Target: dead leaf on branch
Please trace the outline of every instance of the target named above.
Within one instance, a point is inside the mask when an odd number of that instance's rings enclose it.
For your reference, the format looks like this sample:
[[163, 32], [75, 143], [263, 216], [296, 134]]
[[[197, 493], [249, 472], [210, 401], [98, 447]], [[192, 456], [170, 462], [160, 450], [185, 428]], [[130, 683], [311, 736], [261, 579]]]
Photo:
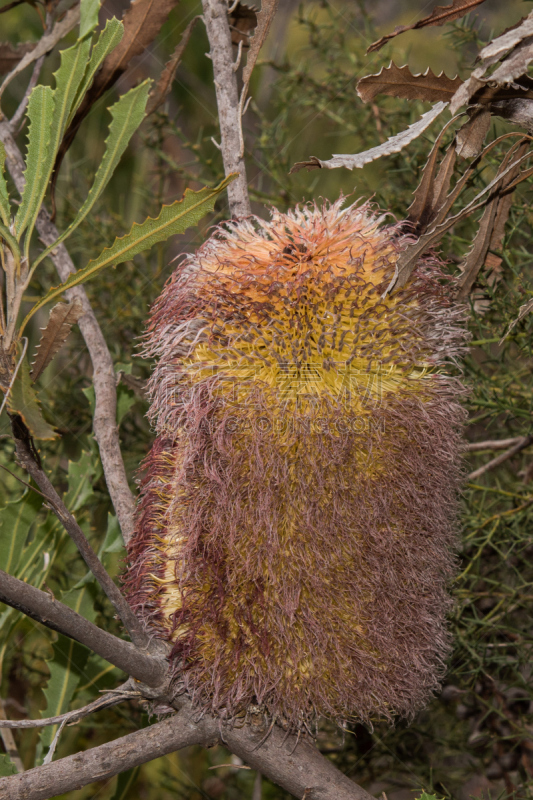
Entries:
[[411, 25], [403, 26], [398, 26], [393, 32], [382, 37], [367, 48], [367, 53], [374, 52], [382, 48], [384, 44], [393, 38], [404, 32], [430, 26], [440, 26], [453, 21], [465, 15], [484, 2], [484, 0], [454, 0], [450, 6], [437, 6], [430, 15]]
[[178, 4], [180, 0], [132, 0], [122, 18], [124, 34], [119, 44], [106, 58], [102, 65], [63, 138], [56, 160], [51, 188], [53, 198], [60, 166], [81, 124], [95, 103], [118, 79], [126, 71], [132, 58], [141, 54], [153, 42], [172, 9]]
[[417, 99], [432, 102], [444, 101], [449, 102], [456, 92], [462, 82], [459, 77], [449, 78], [442, 72], [437, 76], [429, 68], [423, 73], [413, 75], [407, 65], [399, 67], [392, 61], [387, 68], [383, 67], [379, 73], [362, 78], [357, 85], [357, 91], [363, 102], [369, 102], [378, 95], [382, 94], [404, 99]]
[[261, 48], [265, 40], [279, 4], [279, 0], [262, 0], [261, 11], [257, 13], [257, 24], [254, 35], [250, 40], [250, 47], [245, 66], [243, 70], [243, 86], [240, 101], [242, 111], [247, 94], [252, 72], [258, 57]]
[[432, 222], [448, 191], [456, 159], [454, 143], [449, 146], [441, 163], [437, 176], [435, 177], [437, 166], [439, 150], [444, 136], [450, 126], [458, 118], [453, 118], [444, 127], [437, 138], [422, 172], [422, 177], [413, 195], [413, 201], [409, 207], [407, 219], [415, 225], [416, 233], [421, 236]]
[[[450, 104], [450, 109], [453, 114], [463, 105], [467, 104], [476, 93], [485, 86], [485, 80], [493, 80], [491, 75], [489, 79], [485, 77], [487, 69], [501, 59], [508, 51], [512, 50], [524, 40], [533, 35], [533, 11], [522, 23], [515, 28], [509, 30], [492, 41], [480, 51], [478, 58], [480, 64], [472, 73], [470, 77], [460, 86]], [[499, 74], [505, 75], [508, 70]], [[511, 71], [515, 70], [511, 66]], [[506, 82], [502, 80], [502, 84]]]
[[295, 173], [304, 168], [310, 169], [321, 168], [332, 169], [342, 167], [349, 169], [360, 168], [374, 160], [400, 151], [422, 133], [442, 112], [447, 104], [443, 102], [439, 102], [429, 111], [422, 115], [420, 119], [398, 134], [390, 138], [382, 144], [376, 147], [358, 154], [335, 154], [329, 161], [323, 161], [313, 156], [307, 162], [297, 162], [291, 169], [289, 174]]
[[76, 323], [83, 314], [83, 307], [80, 299], [76, 298], [70, 303], [59, 303], [51, 309], [48, 323], [43, 330], [39, 344], [36, 350], [30, 374], [32, 382], [35, 382], [49, 364], [65, 342], [70, 332], [72, 325]]
[[[499, 168], [499, 173], [504, 172], [513, 160], [515, 165], [509, 170], [499, 186], [494, 196], [487, 204], [479, 225], [472, 247], [466, 256], [460, 268], [463, 273], [459, 282], [459, 291], [457, 297], [460, 301], [470, 294], [479, 273], [487, 261], [488, 256], [493, 254], [488, 252], [500, 249], [503, 239], [506, 225], [512, 204], [513, 195], [520, 164], [529, 147], [529, 142], [525, 141], [509, 151]], [[490, 264], [491, 269], [496, 271], [502, 260], [494, 255]]]
[[257, 25], [257, 19], [258, 9], [254, 6], [249, 6], [239, 2], [236, 7], [229, 16], [232, 44], [237, 45], [241, 42], [244, 49], [250, 47], [250, 35]]
[[421, 255], [439, 243], [445, 233], [453, 226], [467, 217], [490, 201], [493, 190], [497, 191], [502, 182], [511, 172], [516, 175], [514, 171], [525, 160], [529, 158], [530, 154], [518, 157], [509, 165], [505, 167], [501, 166], [495, 178], [486, 185], [466, 206], [450, 218], [449, 213], [453, 204], [466, 184], [468, 179], [479, 164], [481, 157], [489, 153], [491, 149], [505, 139], [517, 134], [510, 133], [502, 136], [490, 143], [479, 157], [470, 163], [466, 171], [450, 193], [445, 198], [435, 217], [432, 228], [422, 235], [417, 242], [407, 246], [401, 253], [396, 263], [395, 274], [384, 294], [387, 294], [394, 289], [405, 286], [416, 266]]
[[180, 63], [184, 51], [190, 39], [194, 26], [200, 17], [196, 16], [190, 22], [183, 33], [179, 42], [172, 55], [166, 65], [159, 79], [151, 91], [148, 100], [146, 111], [146, 116], [148, 116], [156, 111], [164, 102], [171, 89], [177, 69]]
[[463, 158], [471, 158], [477, 156], [481, 152], [485, 138], [490, 127], [491, 119], [491, 112], [485, 108], [480, 107], [468, 111], [470, 118], [460, 129], [457, 133], [457, 141], [456, 150], [458, 155]]
[[34, 49], [36, 42], [25, 42], [14, 45], [9, 42], [0, 42], [0, 74], [8, 73], [11, 70], [20, 62], [23, 57]]

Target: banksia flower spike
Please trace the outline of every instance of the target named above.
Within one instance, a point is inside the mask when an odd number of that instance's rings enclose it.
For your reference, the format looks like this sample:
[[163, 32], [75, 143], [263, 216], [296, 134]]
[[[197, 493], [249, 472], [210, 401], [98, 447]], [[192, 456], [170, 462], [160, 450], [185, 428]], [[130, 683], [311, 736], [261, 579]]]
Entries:
[[231, 719], [253, 703], [295, 728], [323, 715], [339, 722], [411, 716], [436, 690], [450, 645], [444, 618], [451, 604], [445, 587], [453, 572], [462, 409], [456, 402], [463, 388], [447, 371], [464, 346], [463, 313], [453, 300], [435, 257], [422, 260], [406, 288], [383, 298], [405, 237], [367, 205], [342, 208], [342, 200], [330, 205], [308, 206], [283, 214], [274, 211], [270, 222], [254, 219], [228, 223], [176, 269], [154, 307], [146, 340], [146, 355], [158, 360], [149, 386], [157, 438], [145, 462], [137, 524], [125, 581], [130, 600], [151, 631], [171, 641], [178, 679], [200, 706]]

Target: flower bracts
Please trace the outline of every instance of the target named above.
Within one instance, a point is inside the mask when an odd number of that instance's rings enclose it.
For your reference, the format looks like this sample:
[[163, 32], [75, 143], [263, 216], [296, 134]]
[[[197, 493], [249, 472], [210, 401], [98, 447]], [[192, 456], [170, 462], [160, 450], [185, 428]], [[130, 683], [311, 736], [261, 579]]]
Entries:
[[453, 305], [434, 257], [421, 262], [407, 288], [384, 298], [403, 239], [367, 206], [342, 208], [341, 201], [327, 207], [310, 206], [263, 220], [230, 222], [178, 267], [153, 308], [145, 354], [158, 360], [151, 381], [151, 415], [158, 435], [144, 466], [141, 497], [126, 583], [129, 599], [151, 630], [171, 641], [182, 684], [201, 705], [230, 718], [256, 703], [294, 727], [324, 715], [340, 722], [414, 714], [437, 687], [449, 645], [444, 618], [450, 603], [445, 587], [452, 573], [462, 411], [456, 401], [462, 386], [445, 371], [463, 347], [462, 311]]

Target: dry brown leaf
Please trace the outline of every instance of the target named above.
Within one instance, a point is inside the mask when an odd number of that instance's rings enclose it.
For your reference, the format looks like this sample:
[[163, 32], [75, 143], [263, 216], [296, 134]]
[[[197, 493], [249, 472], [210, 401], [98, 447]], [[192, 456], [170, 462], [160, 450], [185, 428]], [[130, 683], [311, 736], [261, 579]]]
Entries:
[[166, 65], [159, 79], [151, 91], [148, 100], [146, 111], [146, 116], [150, 115], [158, 109], [164, 102], [170, 90], [175, 77], [176, 71], [180, 63], [184, 51], [189, 41], [193, 28], [200, 17], [196, 16], [190, 22], [183, 33], [179, 42], [172, 55]]
[[30, 64], [53, 49], [57, 43], [79, 23], [80, 15], [80, 9], [79, 4], [77, 4], [67, 12], [61, 21], [57, 21], [49, 33], [43, 35], [31, 50], [26, 53], [4, 79], [0, 88], [0, 97], [12, 79]]
[[398, 26], [393, 32], [382, 37], [367, 48], [367, 53], [379, 50], [386, 42], [404, 32], [430, 26], [439, 26], [455, 20], [463, 16], [484, 2], [484, 0], [453, 0], [452, 4], [448, 6], [437, 6], [430, 15], [411, 25], [405, 26]]
[[247, 95], [250, 79], [261, 48], [267, 36], [271, 24], [279, 4], [279, 0], [262, 0], [261, 11], [257, 13], [257, 24], [254, 35], [250, 40], [250, 48], [247, 57], [246, 65], [243, 70], [243, 87], [240, 101], [242, 109]]
[[76, 298], [70, 303], [59, 303], [51, 309], [48, 322], [42, 333], [41, 338], [36, 350], [30, 374], [33, 383], [35, 382], [49, 364], [65, 342], [70, 332], [72, 325], [76, 323], [83, 314], [83, 307], [80, 299]]
[[448, 102], [453, 96], [462, 82], [459, 77], [449, 78], [442, 72], [437, 76], [428, 68], [425, 73], [413, 75], [407, 65], [399, 67], [391, 61], [389, 67], [383, 69], [377, 74], [364, 77], [357, 83], [357, 91], [363, 102], [369, 102], [379, 94], [387, 95], [405, 99], [416, 99], [433, 102], [441, 101]]
[[442, 130], [436, 140], [426, 164], [423, 169], [422, 176], [418, 186], [413, 195], [413, 201], [408, 210], [407, 219], [414, 224], [418, 235], [424, 233], [434, 219], [435, 210], [439, 208], [448, 190], [455, 163], [455, 149], [452, 143], [448, 149], [441, 164], [437, 178], [435, 178], [439, 149], [446, 131], [454, 121], [453, 118]]
[[17, 45], [13, 45], [8, 42], [0, 42], [0, 74], [3, 74], [7, 73], [15, 67], [25, 55], [31, 52], [35, 46], [35, 42], [24, 42]]
[[460, 129], [457, 133], [457, 141], [456, 150], [458, 155], [463, 158], [471, 158], [477, 156], [481, 152], [485, 138], [490, 127], [491, 117], [491, 112], [484, 108], [476, 108], [469, 113], [470, 118]]
[[329, 160], [323, 161], [313, 156], [309, 161], [296, 163], [291, 169], [289, 175], [305, 168], [309, 169], [320, 168], [334, 169], [340, 167], [345, 167], [349, 169], [359, 168], [381, 157], [398, 152], [421, 134], [436, 118], [443, 111], [447, 104], [443, 102], [439, 102], [429, 111], [424, 114], [419, 120], [411, 125], [407, 129], [392, 137], [380, 145], [358, 154], [336, 154]]
[[[530, 157], [528, 153], [521, 158], [517, 157], [512, 163], [505, 168], [501, 166], [496, 177], [485, 186], [466, 206], [450, 218], [448, 212], [464, 186], [468, 177], [479, 162], [480, 156], [471, 163], [461, 179], [447, 197], [439, 210], [431, 229], [425, 233], [413, 244], [408, 246], [401, 252], [396, 264], [395, 275], [388, 286], [385, 295], [396, 288], [400, 289], [406, 284], [415, 268], [421, 255], [432, 247], [436, 246], [446, 232], [457, 223], [469, 216], [475, 211], [485, 205], [491, 198], [491, 194], [511, 172], [516, 175], [515, 169], [526, 159]], [[490, 143], [484, 150], [482, 155], [486, 155], [497, 143], [514, 134], [507, 134]]]
[[[513, 189], [509, 187], [513, 185], [519, 171], [519, 164], [527, 151], [529, 142], [524, 142], [509, 152], [499, 168], [499, 173], [503, 173], [513, 161], [515, 165], [508, 171], [491, 200], [487, 204], [480, 221], [478, 230], [471, 248], [460, 267], [463, 274], [459, 282], [459, 291], [456, 297], [461, 300], [466, 298], [470, 294], [479, 273], [485, 264], [490, 250], [496, 250], [500, 248], [505, 232], [505, 227], [512, 204], [512, 195]], [[491, 265], [492, 269], [498, 268], [499, 264], [493, 261]]]
[[498, 85], [507, 84], [512, 82], [526, 73], [527, 68], [533, 59], [533, 37], [527, 37], [516, 46], [512, 53], [508, 55], [502, 63], [490, 76], [490, 82], [495, 81]]
[[126, 70], [132, 58], [142, 53], [153, 41], [172, 10], [180, 0], [133, 0], [122, 17], [125, 32], [121, 41], [113, 51], [107, 56], [102, 65], [63, 138], [55, 163], [51, 189], [53, 203], [56, 182], [60, 166], [81, 124], [95, 103], [118, 79]]
[[470, 77], [460, 86], [450, 104], [450, 110], [453, 115], [463, 105], [467, 104], [470, 100], [485, 84], [485, 74], [487, 69], [498, 61], [506, 53], [528, 37], [533, 36], [533, 11], [520, 25], [507, 31], [492, 41], [481, 50], [478, 57], [480, 64], [472, 73]]
[[249, 6], [239, 2], [236, 7], [229, 16], [232, 44], [237, 45], [241, 42], [244, 48], [250, 47], [250, 35], [257, 25], [257, 19], [258, 9], [253, 6]]

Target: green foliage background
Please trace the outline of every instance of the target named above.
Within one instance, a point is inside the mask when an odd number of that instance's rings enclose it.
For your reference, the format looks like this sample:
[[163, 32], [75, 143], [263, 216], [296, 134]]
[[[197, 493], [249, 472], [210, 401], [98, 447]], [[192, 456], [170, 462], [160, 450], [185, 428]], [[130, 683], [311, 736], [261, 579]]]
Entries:
[[[442, 694], [410, 725], [354, 727], [342, 733], [322, 725], [318, 744], [345, 772], [377, 796], [384, 790], [389, 800], [407, 800], [425, 790], [459, 800], [487, 791], [493, 796], [533, 797], [533, 724], [531, 606], [533, 595], [533, 489], [529, 473], [533, 455], [529, 450], [465, 486], [458, 576], [452, 589], [456, 602], [451, 624], [456, 643]], [[252, 201], [257, 214], [318, 198], [336, 199], [341, 191], [353, 198], [373, 196], [376, 203], [402, 219], [437, 130], [435, 125], [407, 149], [353, 173], [343, 170], [287, 173], [294, 161], [368, 149], [414, 121], [429, 106], [385, 97], [366, 107], [356, 95], [356, 80], [394, 59], [415, 69], [446, 69], [448, 75], [471, 65], [479, 44], [532, 9], [528, 2], [488, 3], [478, 13], [446, 28], [409, 33], [370, 58], [364, 51], [378, 33], [410, 20], [421, 3], [404, 3], [393, 14], [387, 4], [315, 1], [282, 6], [253, 79], [251, 108], [246, 117], [247, 157]], [[185, 186], [195, 189], [224, 177], [220, 155], [210, 138], [219, 136], [206, 35], [201, 25], [196, 26], [165, 110], [149, 119], [134, 138], [94, 215], [77, 230], [68, 247], [78, 267], [99, 252], [99, 246], [182, 195]], [[494, 287], [479, 281], [489, 309], [482, 313], [471, 307], [472, 350], [463, 369], [469, 390], [467, 439], [480, 442], [532, 433], [532, 319], [522, 322], [502, 347], [497, 344], [517, 310], [533, 293], [531, 184], [519, 186], [504, 245], [501, 279]], [[133, 477], [151, 442], [144, 398], [134, 387], [149, 376], [150, 365], [138, 358], [137, 349], [148, 309], [173, 269], [171, 259], [196, 247], [207, 235], [209, 226], [229, 213], [223, 198], [215, 215], [180, 237], [97, 277], [86, 287], [120, 373], [118, 419], [128, 474]], [[41, 447], [46, 464], [109, 570], [116, 575], [122, 568], [123, 553], [91, 431], [90, 363], [79, 334], [75, 333], [41, 380], [45, 416], [61, 432], [61, 439]], [[1, 692], [8, 716], [18, 716], [22, 706], [30, 717], [84, 704], [121, 679], [118, 671], [80, 647], [71, 653], [67, 642], [8, 609], [0, 619]], [[31, 527], [24, 549], [10, 558], [29, 581], [46, 587], [108, 629], [120, 633], [111, 608], [87, 576], [83, 563], [50, 514], [29, 496], [20, 503], [21, 486], [7, 476], [0, 491], [0, 503], [9, 506], [9, 519]], [[151, 762], [132, 774], [68, 794], [68, 800], [121, 798], [238, 800], [252, 797], [253, 772], [236, 767], [207, 768], [233, 762], [223, 748], [193, 749]], [[110, 97], [104, 97], [85, 122], [63, 166], [57, 187], [59, 230], [66, 228], [83, 202], [102, 154]], [[142, 707], [119, 706], [89, 718], [64, 733], [55, 758], [110, 740], [150, 723]], [[141, 78], [157, 75], [189, 20], [201, 9], [197, 0], [183, 0], [162, 30], [156, 45], [118, 85], [121, 92]], [[4, 37], [16, 42], [40, 36], [39, 17], [25, 4], [3, 16]], [[472, 240], [476, 225], [470, 219], [447, 236], [442, 249], [453, 270]], [[26, 768], [42, 758], [51, 738], [35, 730], [14, 734]], [[28, 305], [57, 281], [51, 265], [44, 265], [31, 289]], [[493, 176], [499, 160], [495, 152], [476, 174], [473, 188], [484, 186]], [[28, 79], [25, 73], [8, 89], [6, 111], [14, 110]], [[485, 463], [494, 454], [485, 451], [466, 458], [465, 473]], [[286, 797], [281, 790], [263, 781], [263, 800]], [[58, 62], [55, 54], [45, 64], [44, 83], [50, 83]], [[29, 335], [35, 345], [45, 314], [36, 318]], [[3, 438], [3, 463], [13, 465], [11, 444]], [[503, 121], [495, 121], [489, 137], [511, 130]]]

